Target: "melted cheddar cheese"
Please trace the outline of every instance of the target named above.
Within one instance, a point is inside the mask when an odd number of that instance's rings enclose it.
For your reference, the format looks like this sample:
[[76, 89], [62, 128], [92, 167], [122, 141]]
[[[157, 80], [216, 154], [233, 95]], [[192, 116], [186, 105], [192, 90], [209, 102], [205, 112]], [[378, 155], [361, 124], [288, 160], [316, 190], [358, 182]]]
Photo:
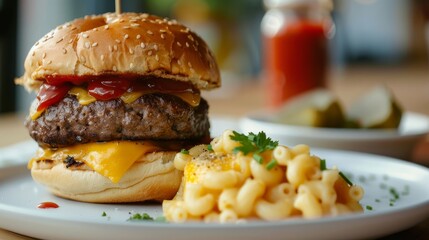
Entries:
[[205, 174], [209, 171], [224, 171], [233, 170], [240, 171], [240, 166], [237, 160], [233, 155], [227, 155], [219, 158], [207, 159], [200, 159], [196, 158], [186, 164], [184, 171], [184, 178], [185, 182], [192, 183], [200, 183]]
[[70, 91], [69, 89], [69, 94], [76, 96], [76, 97], [78, 100], [79, 104], [84, 105], [86, 105], [96, 101], [96, 98], [90, 95], [87, 90], [84, 89], [80, 87], [73, 87]]
[[31, 168], [34, 161], [47, 160], [59, 161], [63, 162], [68, 156], [72, 157], [77, 161], [81, 161], [88, 165], [92, 169], [98, 173], [110, 179], [112, 182], [117, 183], [122, 177], [128, 169], [146, 153], [153, 152], [160, 149], [158, 147], [148, 142], [115, 141], [110, 142], [90, 143], [76, 145], [69, 147], [54, 149], [39, 149], [36, 157], [29, 162], [28, 167]]

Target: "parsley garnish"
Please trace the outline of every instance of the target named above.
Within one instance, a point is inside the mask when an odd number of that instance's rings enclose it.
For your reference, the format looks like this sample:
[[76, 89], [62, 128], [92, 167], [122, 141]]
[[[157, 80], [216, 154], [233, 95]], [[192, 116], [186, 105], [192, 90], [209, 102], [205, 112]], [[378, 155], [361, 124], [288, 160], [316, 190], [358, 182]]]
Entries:
[[189, 153], [189, 151], [185, 149], [181, 149], [180, 153], [188, 155]]
[[104, 217], [107, 216], [106, 212], [103, 211], [102, 215], [100, 216]]
[[212, 145], [210, 144], [208, 144], [207, 148], [208, 149], [206, 150], [213, 151]]
[[327, 170], [326, 165], [326, 160], [325, 159], [321, 159], [320, 162], [320, 170], [322, 171]]
[[270, 138], [266, 136], [265, 132], [259, 132], [257, 135], [253, 133], [249, 133], [248, 135], [243, 134], [233, 131], [233, 135], [229, 137], [235, 141], [239, 142], [242, 146], [235, 147], [233, 151], [236, 153], [241, 152], [245, 155], [250, 154], [248, 153], [254, 152], [253, 157], [258, 163], [262, 163], [262, 158], [259, 154], [265, 151], [274, 149], [278, 145], [278, 141], [274, 141]]
[[253, 159], [255, 160], [260, 164], [264, 163], [263, 162], [263, 158], [260, 154], [256, 153], [253, 154]]
[[167, 222], [165, 217], [164, 216], [160, 216], [155, 218], [151, 217], [150, 215], [146, 213], [140, 214], [141, 213], [137, 213], [133, 215], [126, 221], [150, 221], [163, 223]]
[[389, 192], [393, 197], [394, 199], [392, 200], [396, 200], [399, 199], [399, 194], [397, 190], [395, 188], [391, 187], [390, 189], [389, 187]]
[[368, 210], [373, 210], [373, 207], [369, 205], [367, 205], [366, 208]]
[[146, 213], [140, 214], [141, 213], [137, 213], [133, 215], [127, 220], [130, 221], [152, 221], [154, 220], [150, 215]]
[[[353, 184], [349, 179], [344, 173], [340, 171], [339, 174], [345, 181], [348, 185], [353, 186]], [[320, 170], [322, 171], [327, 170], [326, 164], [326, 160], [325, 159], [321, 159], [320, 162]]]
[[344, 173], [340, 171], [339, 174], [345, 181], [348, 185], [353, 186], [353, 183], [346, 177]]
[[277, 162], [275, 159], [273, 159], [266, 165], [266, 169], [269, 170], [273, 169], [276, 165], [277, 166], [278, 163]]

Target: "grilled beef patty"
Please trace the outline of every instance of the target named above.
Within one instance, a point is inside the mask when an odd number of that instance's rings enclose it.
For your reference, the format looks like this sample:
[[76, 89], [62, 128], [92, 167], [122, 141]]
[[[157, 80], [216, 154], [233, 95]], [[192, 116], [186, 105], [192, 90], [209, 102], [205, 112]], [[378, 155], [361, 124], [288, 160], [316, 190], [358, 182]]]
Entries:
[[32, 138], [37, 141], [40, 146], [53, 148], [91, 142], [122, 140], [194, 140], [209, 136], [208, 104], [203, 98], [198, 106], [194, 108], [176, 96], [165, 94], [146, 94], [128, 105], [119, 99], [104, 101], [98, 101], [82, 106], [73, 95], [68, 95], [60, 102], [46, 109], [42, 115], [35, 120], [27, 119], [26, 124]]

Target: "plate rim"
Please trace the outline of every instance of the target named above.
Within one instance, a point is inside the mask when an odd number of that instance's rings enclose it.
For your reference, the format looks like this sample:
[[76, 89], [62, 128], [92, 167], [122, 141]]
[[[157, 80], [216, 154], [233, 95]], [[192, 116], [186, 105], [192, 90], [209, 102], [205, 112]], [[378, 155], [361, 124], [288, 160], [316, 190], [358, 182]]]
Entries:
[[[277, 130], [289, 130], [288, 136], [310, 137], [316, 139], [323, 139], [328, 138], [328, 139], [351, 140], [358, 138], [368, 140], [379, 140], [400, 139], [406, 139], [419, 137], [427, 135], [429, 132], [429, 126], [423, 129], [423, 128], [409, 132], [398, 130], [368, 129], [358, 129], [360, 130], [348, 129], [328, 128], [297, 126], [277, 123], [270, 121], [269, 117], [265, 117], [261, 115], [270, 115], [269, 111], [265, 110], [260, 110], [247, 115], [239, 119], [241, 129], [242, 127], [248, 125], [264, 125], [276, 130], [271, 131], [269, 132], [277, 132]], [[408, 111], [404, 113], [404, 119], [413, 118], [417, 118], [424, 119], [429, 125], [429, 116], [415, 112]]]

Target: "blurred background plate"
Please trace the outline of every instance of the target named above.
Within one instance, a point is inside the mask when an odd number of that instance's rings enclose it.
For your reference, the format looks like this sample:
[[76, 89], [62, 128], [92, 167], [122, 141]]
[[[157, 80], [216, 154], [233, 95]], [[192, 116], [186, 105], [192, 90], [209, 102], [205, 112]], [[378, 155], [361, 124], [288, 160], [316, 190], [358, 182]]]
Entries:
[[260, 112], [248, 116], [240, 120], [240, 127], [243, 132], [255, 132], [262, 131], [266, 132], [268, 136], [280, 141], [280, 143], [288, 146], [292, 146], [303, 143], [313, 147], [348, 150], [372, 153], [404, 159], [410, 159], [413, 150], [415, 146], [429, 131], [429, 117], [424, 115], [411, 112], [406, 112], [398, 130], [344, 129], [316, 128], [287, 125], [273, 122], [268, 112]]

